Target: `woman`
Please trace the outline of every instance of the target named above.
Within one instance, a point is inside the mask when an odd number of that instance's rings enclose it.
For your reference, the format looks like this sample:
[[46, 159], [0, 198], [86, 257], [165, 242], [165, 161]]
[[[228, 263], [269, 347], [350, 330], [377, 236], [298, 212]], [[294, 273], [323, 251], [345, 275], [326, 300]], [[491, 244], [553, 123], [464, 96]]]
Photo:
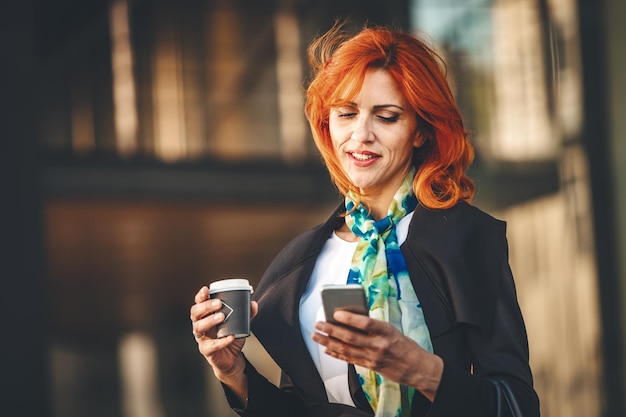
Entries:
[[[345, 202], [323, 224], [297, 237], [281, 251], [262, 277], [252, 303], [252, 330], [282, 370], [281, 388], [277, 388], [260, 375], [241, 353], [244, 339], [215, 338], [215, 326], [223, 320], [219, 300], [209, 300], [206, 286], [199, 291], [190, 312], [198, 347], [222, 383], [231, 406], [242, 416], [511, 416], [494, 381], [505, 381], [524, 416], [539, 416], [539, 401], [533, 388], [525, 330], [509, 265], [504, 223], [469, 205], [475, 188], [464, 172], [474, 155], [436, 53], [408, 34], [383, 28], [366, 28], [354, 36], [345, 35], [338, 25], [310, 45], [309, 56], [315, 75], [307, 90], [305, 111], [317, 146]], [[333, 314], [340, 326], [324, 321], [319, 293], [324, 284], [359, 283], [366, 289], [370, 317], [342, 311]]]

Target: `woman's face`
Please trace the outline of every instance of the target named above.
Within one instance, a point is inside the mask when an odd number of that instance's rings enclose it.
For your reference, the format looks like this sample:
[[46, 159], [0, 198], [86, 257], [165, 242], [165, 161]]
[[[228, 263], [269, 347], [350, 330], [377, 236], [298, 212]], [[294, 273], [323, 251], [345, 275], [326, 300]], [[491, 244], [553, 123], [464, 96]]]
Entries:
[[389, 74], [383, 70], [370, 70], [365, 77], [361, 90], [352, 103], [331, 109], [329, 121], [329, 129], [333, 146], [343, 169], [354, 185], [360, 188], [369, 201], [379, 198], [391, 199], [411, 167], [413, 148], [416, 144], [417, 121], [415, 113], [411, 110], [406, 100]]

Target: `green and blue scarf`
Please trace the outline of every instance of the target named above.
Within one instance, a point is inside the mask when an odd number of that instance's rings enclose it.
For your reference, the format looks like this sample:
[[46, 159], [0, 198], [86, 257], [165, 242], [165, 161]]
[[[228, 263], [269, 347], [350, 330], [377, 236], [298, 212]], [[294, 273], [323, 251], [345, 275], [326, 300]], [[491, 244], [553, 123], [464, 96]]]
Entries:
[[[421, 306], [410, 279], [404, 258], [401, 252], [396, 233], [396, 224], [417, 206], [417, 200], [412, 187], [416, 169], [412, 168], [397, 191], [389, 208], [387, 216], [377, 221], [370, 214], [368, 209], [362, 204], [356, 205], [354, 196], [350, 193], [346, 196], [345, 205], [347, 210], [346, 223], [359, 240], [353, 257], [347, 283], [357, 283], [363, 285], [367, 294], [370, 317], [390, 323], [429, 352], [433, 352], [432, 344]], [[402, 386], [364, 367], [355, 366], [366, 397], [377, 417], [401, 417], [410, 415], [414, 388]]]

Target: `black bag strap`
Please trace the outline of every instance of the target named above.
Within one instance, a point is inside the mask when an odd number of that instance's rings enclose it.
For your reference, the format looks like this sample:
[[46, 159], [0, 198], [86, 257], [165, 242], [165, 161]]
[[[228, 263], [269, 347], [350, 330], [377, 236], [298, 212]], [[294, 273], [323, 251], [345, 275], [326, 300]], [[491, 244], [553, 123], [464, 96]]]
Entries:
[[521, 410], [513, 393], [510, 387], [506, 381], [502, 379], [492, 379], [492, 381], [496, 387], [497, 395], [497, 417], [504, 417], [502, 414], [502, 399], [503, 397], [512, 417], [523, 417]]

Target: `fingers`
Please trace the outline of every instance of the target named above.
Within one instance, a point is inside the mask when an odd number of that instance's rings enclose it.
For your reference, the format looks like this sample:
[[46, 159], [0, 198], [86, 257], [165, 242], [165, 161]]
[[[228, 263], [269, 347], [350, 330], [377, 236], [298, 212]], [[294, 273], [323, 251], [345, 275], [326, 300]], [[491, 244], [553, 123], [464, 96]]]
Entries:
[[399, 337], [403, 336], [391, 324], [360, 315], [343, 311], [334, 313], [334, 318], [343, 325], [336, 325], [326, 322], [316, 322], [316, 330], [322, 333], [315, 333], [312, 337], [314, 341], [325, 347], [327, 354], [351, 363], [365, 366], [372, 369], [381, 365], [383, 359], [391, 354], [395, 344], [399, 343]]
[[[327, 353], [332, 356], [339, 357], [335, 354], [339, 351], [346, 353], [352, 345], [362, 347], [371, 343], [371, 337], [369, 337], [369, 329], [375, 328], [375, 320], [363, 315], [352, 313], [345, 311], [336, 311], [332, 317], [342, 325], [338, 325], [322, 321], [316, 323], [315, 327], [318, 332], [313, 335], [313, 340], [327, 348]], [[340, 359], [348, 360], [344, 356]]]
[[190, 317], [193, 322], [199, 320], [208, 315], [220, 310], [222, 306], [222, 302], [218, 299], [208, 299], [193, 305], [190, 310]]
[[334, 312], [333, 317], [336, 321], [345, 325], [346, 326], [361, 330], [365, 333], [388, 333], [388, 323], [378, 320], [373, 319], [368, 316], [343, 310], [338, 310]]
[[[192, 332], [200, 352], [213, 369], [215, 375], [222, 381], [232, 378], [234, 366], [238, 363], [243, 363], [241, 351], [245, 342], [245, 338], [237, 339], [233, 335], [217, 338], [217, 326], [225, 321], [225, 316], [222, 310], [222, 302], [218, 299], [210, 299], [208, 287], [202, 287], [194, 297], [195, 304], [190, 309], [190, 318], [192, 322]], [[251, 318], [258, 312], [258, 305], [255, 301], [251, 306]]]
[[326, 348], [325, 353], [331, 356], [345, 361], [356, 365], [365, 353], [364, 349], [371, 341], [371, 337], [365, 333], [358, 329], [346, 327], [342, 325], [336, 325], [326, 322], [317, 322], [315, 328], [319, 331], [312, 335], [313, 340]]
[[334, 336], [327, 335], [320, 333], [314, 333], [312, 337], [314, 341], [325, 347], [325, 353], [331, 356], [345, 361], [350, 363], [362, 365], [365, 361], [369, 352], [369, 350], [358, 345], [358, 337], [366, 337], [368, 336], [358, 335], [353, 332], [356, 335], [354, 339], [347, 337], [353, 343], [347, 343], [346, 341], [335, 338], [337, 336], [337, 332], [331, 331]]
[[204, 286], [198, 291], [198, 292], [195, 296], [195, 302], [196, 304], [201, 303], [209, 299], [209, 291], [208, 287]]
[[[190, 309], [190, 318], [192, 322], [192, 333], [198, 342], [204, 338], [216, 338], [216, 326], [223, 322], [225, 318], [224, 314], [220, 311], [222, 307], [222, 302], [218, 299], [210, 299], [207, 286], [201, 288], [195, 296], [195, 303]], [[252, 301], [250, 307], [250, 314], [251, 318], [255, 317], [258, 312], [258, 302]]]
[[215, 327], [224, 320], [224, 314], [219, 312], [222, 307], [222, 302], [218, 299], [209, 299], [209, 291], [207, 287], [203, 286], [194, 297], [195, 304], [190, 309], [190, 318], [192, 322], [192, 333], [198, 342], [206, 337], [215, 337]]
[[216, 312], [218, 313], [208, 315], [198, 320], [192, 322], [192, 330], [193, 334], [196, 339], [201, 339], [205, 337], [216, 338], [216, 332], [215, 327], [219, 324], [223, 322], [225, 317], [222, 312]]
[[198, 341], [198, 348], [201, 354], [206, 357], [210, 357], [213, 353], [217, 352], [226, 348], [230, 345], [236, 340], [233, 335], [229, 335], [221, 338], [205, 338]]
[[326, 322], [318, 322], [315, 327], [318, 332], [313, 334], [313, 340], [327, 348], [327, 350], [334, 351], [346, 351], [350, 349], [350, 347], [355, 346], [362, 350], [365, 347], [371, 344], [372, 338], [371, 336], [357, 329], [345, 327], [346, 326], [336, 325]]

